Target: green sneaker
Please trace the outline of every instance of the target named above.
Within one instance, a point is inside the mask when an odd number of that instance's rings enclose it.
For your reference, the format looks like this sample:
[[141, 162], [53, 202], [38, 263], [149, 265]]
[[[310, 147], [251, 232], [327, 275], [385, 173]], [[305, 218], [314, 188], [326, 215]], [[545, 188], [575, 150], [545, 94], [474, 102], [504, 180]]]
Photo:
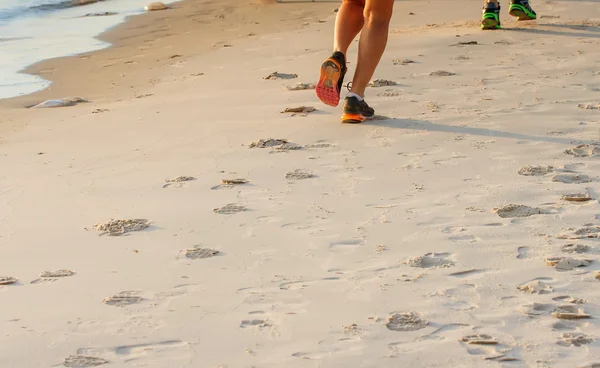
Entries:
[[481, 29], [487, 30], [488, 29], [501, 29], [500, 16], [500, 3], [497, 7], [494, 3], [486, 3], [486, 7], [483, 10], [482, 18], [481, 23]]
[[531, 7], [528, 0], [511, 0], [511, 2], [509, 10], [509, 14], [513, 16], [518, 18], [518, 20], [534, 20], [538, 17], [535, 12]]

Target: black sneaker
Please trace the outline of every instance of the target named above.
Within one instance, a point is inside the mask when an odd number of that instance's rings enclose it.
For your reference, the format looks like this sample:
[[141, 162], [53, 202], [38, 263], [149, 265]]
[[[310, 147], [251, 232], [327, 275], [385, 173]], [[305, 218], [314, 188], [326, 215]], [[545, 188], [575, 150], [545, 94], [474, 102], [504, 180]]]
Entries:
[[493, 2], [489, 2], [483, 10], [482, 18], [481, 23], [481, 29], [501, 29], [500, 16], [500, 3], [497, 7]]
[[518, 20], [534, 20], [538, 17], [535, 12], [531, 7], [528, 0], [511, 0], [509, 11], [509, 14], [513, 16], [518, 18]]
[[344, 102], [342, 119], [342, 123], [346, 123], [353, 124], [360, 123], [370, 117], [374, 116], [374, 109], [370, 107], [365, 101], [359, 101], [356, 97], [352, 96], [353, 97], [346, 97]]

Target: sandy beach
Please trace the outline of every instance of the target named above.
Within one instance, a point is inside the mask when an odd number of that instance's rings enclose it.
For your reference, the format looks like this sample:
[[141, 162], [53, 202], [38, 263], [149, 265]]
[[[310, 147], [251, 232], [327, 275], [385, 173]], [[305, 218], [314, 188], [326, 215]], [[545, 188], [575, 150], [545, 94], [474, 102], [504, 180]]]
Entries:
[[[0, 367], [207, 367], [211, 368], [470, 367], [599, 367], [600, 363], [600, 17], [599, 1], [532, 2], [540, 19], [518, 23], [502, 12], [503, 31], [479, 31], [480, 1], [397, 1], [388, 46], [374, 78], [380, 81], [365, 96], [379, 116], [360, 125], [340, 125], [340, 110], [320, 104], [313, 90], [295, 90], [298, 83], [316, 83], [319, 65], [331, 50], [335, 3], [240, 4], [231, 2], [190, 1], [173, 4], [173, 9], [141, 15], [101, 36], [115, 47], [88, 54], [43, 62], [27, 70], [54, 81], [52, 88], [24, 97], [0, 101], [0, 280], [0, 347]], [[90, 101], [60, 108], [26, 108], [41, 101], [78, 95]], [[349, 51], [349, 73], [355, 69], [356, 44]], [[297, 107], [315, 107], [294, 113], [282, 112]]]

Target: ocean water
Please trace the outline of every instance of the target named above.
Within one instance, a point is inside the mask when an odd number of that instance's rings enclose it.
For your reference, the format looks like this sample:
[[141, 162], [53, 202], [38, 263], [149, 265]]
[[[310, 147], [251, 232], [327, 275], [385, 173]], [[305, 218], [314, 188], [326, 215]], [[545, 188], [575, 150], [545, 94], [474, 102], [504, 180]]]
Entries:
[[[71, 0], [0, 0], [0, 99], [28, 94], [47, 87], [51, 83], [36, 76], [20, 73], [24, 68], [40, 61], [52, 58], [74, 55], [101, 49], [110, 45], [93, 37], [124, 21], [126, 17], [144, 12], [144, 6], [155, 0], [108, 0], [86, 5], [73, 6]], [[85, 17], [87, 13], [115, 12], [117, 15]]]

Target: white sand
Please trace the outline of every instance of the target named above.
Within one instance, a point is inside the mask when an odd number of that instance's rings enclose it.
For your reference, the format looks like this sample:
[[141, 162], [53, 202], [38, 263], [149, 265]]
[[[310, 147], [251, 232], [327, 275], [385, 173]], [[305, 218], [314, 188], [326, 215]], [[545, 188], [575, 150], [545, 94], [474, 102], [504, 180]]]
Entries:
[[[400, 85], [368, 89], [367, 101], [381, 114], [391, 119], [349, 126], [339, 124], [340, 110], [320, 105], [312, 91], [287, 91], [287, 85], [314, 82], [322, 59], [329, 53], [333, 16], [293, 33], [256, 37], [176, 65], [143, 99], [86, 103], [71, 107], [29, 111], [26, 128], [2, 135], [0, 165], [0, 276], [19, 277], [19, 283], [0, 288], [0, 366], [25, 368], [59, 366], [68, 355], [81, 355], [111, 362], [107, 367], [481, 367], [577, 367], [600, 362], [599, 302], [600, 238], [560, 239], [561, 234], [587, 226], [590, 237], [600, 224], [600, 156], [575, 157], [564, 152], [577, 145], [599, 143], [600, 110], [578, 108], [579, 104], [600, 105], [600, 10], [597, 2], [536, 2], [537, 14], [561, 16], [518, 25], [503, 12], [504, 31], [485, 33], [476, 28], [480, 2], [462, 0], [456, 8], [446, 1], [398, 2], [388, 49], [374, 78], [393, 80]], [[117, 236], [100, 235], [92, 226], [113, 219], [149, 219], [151, 227]], [[593, 318], [561, 321], [551, 313], [571, 300], [562, 295], [585, 300], [579, 307]], [[308, 148], [280, 152], [246, 145], [262, 138], [283, 138]], [[568, 257], [593, 261], [590, 266], [562, 272], [544, 263], [547, 257]], [[523, 205], [543, 210], [528, 217], [500, 217], [493, 210], [509, 204]], [[64, 269], [77, 273], [50, 283], [29, 284], [43, 272]], [[588, 175], [592, 181], [573, 185], [551, 180], [553, 176], [570, 172]], [[525, 165], [550, 165], [554, 171], [542, 176], [523, 176], [516, 172]], [[280, 113], [284, 108], [311, 105], [318, 109], [303, 117]], [[561, 252], [561, 247], [570, 243], [589, 245], [587, 254]], [[594, 200], [568, 203], [562, 195], [587, 192]], [[298, 79], [263, 80], [274, 71], [299, 74]], [[302, 180], [287, 180], [285, 175], [298, 169], [316, 175]], [[208, 248], [207, 258], [189, 259], [185, 249]], [[250, 183], [229, 187], [220, 185], [222, 179], [246, 178]], [[166, 180], [179, 176], [197, 178], [163, 188]], [[229, 204], [242, 211], [227, 215], [213, 212]], [[388, 315], [412, 311], [412, 316], [397, 315], [387, 329]], [[415, 63], [394, 66], [394, 59], [412, 59]], [[453, 76], [430, 76], [438, 70], [453, 72]], [[413, 324], [405, 330], [397, 327], [412, 317]], [[478, 41], [477, 45], [451, 46], [465, 41]], [[351, 49], [351, 73], [357, 50]], [[539, 280], [523, 291], [517, 287]], [[499, 344], [467, 344], [473, 340]]]

